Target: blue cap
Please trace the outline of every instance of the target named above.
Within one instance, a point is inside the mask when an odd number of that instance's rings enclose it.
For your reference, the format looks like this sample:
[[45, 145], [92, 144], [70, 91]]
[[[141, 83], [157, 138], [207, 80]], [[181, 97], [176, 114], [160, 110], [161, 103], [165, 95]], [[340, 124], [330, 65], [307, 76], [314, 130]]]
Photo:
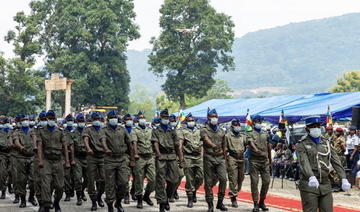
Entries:
[[305, 122], [306, 127], [307, 126], [313, 124], [320, 124], [322, 123], [320, 119], [320, 116], [309, 116], [311, 117], [306, 117], [304, 118]]
[[24, 114], [18, 114], [15, 119], [15, 121], [20, 122], [18, 121], [22, 121], [20, 120], [26, 117], [25, 116]]
[[160, 116], [167, 115], [169, 115], [168, 110], [169, 109], [165, 109], [160, 112]]
[[191, 113], [190, 113], [186, 115], [185, 119], [187, 119], [194, 116], [192, 116], [192, 113]]
[[46, 111], [41, 111], [39, 114], [39, 118], [45, 118], [46, 116]]
[[138, 116], [136, 116], [138, 115], [134, 116], [133, 120], [136, 121], [138, 121]]
[[129, 114], [125, 114], [127, 115], [124, 115], [123, 119], [127, 118], [131, 118], [133, 117]]
[[85, 119], [84, 115], [81, 113], [80, 113], [76, 116], [76, 120], [83, 119]]
[[231, 120], [231, 124], [233, 125], [236, 124], [240, 124], [240, 120], [237, 118], [235, 118]]
[[217, 113], [216, 109], [213, 109], [209, 110], [209, 108], [207, 114], [208, 116], [213, 114], [217, 115]]
[[264, 120], [263, 117], [262, 117], [259, 115], [256, 114], [251, 116], [252, 121], [258, 121], [262, 122]]
[[357, 130], [357, 127], [353, 125], [350, 125], [348, 129], [351, 130]]
[[110, 110], [109, 112], [108, 110], [107, 117], [116, 117], [117, 115], [115, 111], [114, 110]]
[[101, 119], [100, 118], [100, 114], [97, 112], [95, 111], [91, 113], [91, 117], [92, 119], [97, 118]]
[[53, 110], [49, 110], [46, 114], [47, 117], [56, 117], [56, 115], [54, 111]]
[[68, 114], [65, 119], [67, 121], [73, 121], [74, 119], [72, 115], [70, 114]]
[[29, 119], [35, 119], [36, 118], [34, 114], [30, 114], [29, 116], [28, 114]]
[[173, 114], [172, 113], [169, 117], [169, 119], [175, 119], [176, 121], [176, 116]]

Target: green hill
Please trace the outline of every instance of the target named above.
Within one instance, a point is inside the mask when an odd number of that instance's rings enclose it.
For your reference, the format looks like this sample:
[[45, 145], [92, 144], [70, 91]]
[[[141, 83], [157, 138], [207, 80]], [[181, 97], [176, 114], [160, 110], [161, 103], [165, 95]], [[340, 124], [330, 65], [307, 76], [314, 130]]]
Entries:
[[[235, 58], [236, 67], [236, 71], [227, 73], [219, 73], [217, 77], [228, 81], [229, 85], [232, 89], [236, 90], [238, 95], [247, 96], [256, 95], [251, 92], [258, 92], [257, 94], [273, 95], [274, 94], [305, 94], [325, 91], [336, 83], [336, 77], [341, 76], [343, 72], [356, 69], [360, 69], [360, 13], [354, 13], [341, 16], [298, 23], [294, 23], [283, 26], [265, 30], [249, 33], [240, 38], [236, 38], [233, 48], [233, 54]], [[155, 81], [156, 77], [149, 71], [148, 73], [147, 56], [151, 50], [137, 51], [130, 51], [128, 53], [128, 66], [132, 78], [131, 87], [140, 84], [147, 87], [153, 93], [159, 91], [162, 80]]]

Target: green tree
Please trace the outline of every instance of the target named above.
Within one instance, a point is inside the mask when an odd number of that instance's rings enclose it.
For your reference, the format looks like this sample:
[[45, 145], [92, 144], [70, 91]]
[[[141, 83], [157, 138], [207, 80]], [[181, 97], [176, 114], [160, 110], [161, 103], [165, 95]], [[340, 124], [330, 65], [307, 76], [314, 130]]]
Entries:
[[140, 111], [144, 113], [148, 120], [149, 120], [154, 116], [155, 108], [155, 103], [153, 99], [145, 88], [141, 86], [136, 86], [134, 90], [130, 95], [130, 100], [129, 113], [132, 114], [136, 114]]
[[15, 57], [6, 61], [4, 58], [0, 59], [2, 85], [1, 83], [0, 93], [3, 104], [0, 105], [0, 113], [11, 115], [15, 115], [19, 113], [33, 113], [39, 108], [43, 107], [44, 102], [43, 83], [43, 73], [39, 71], [34, 70], [33, 67], [35, 63], [35, 56], [41, 53], [41, 48], [38, 35], [38, 29], [31, 17], [26, 15], [22, 12], [18, 12], [14, 18], [16, 25], [15, 30], [10, 30], [5, 37], [6, 41], [13, 44], [14, 48]]
[[[48, 73], [60, 73], [65, 77], [75, 80], [73, 87], [73, 102], [76, 107], [83, 105], [90, 105], [117, 106], [120, 108], [127, 107], [129, 103], [129, 97], [128, 99], [130, 78], [126, 66], [126, 57], [125, 52], [129, 41], [139, 38], [138, 27], [134, 22], [135, 17], [133, 0], [115, 0], [111, 1], [105, 0], [85, 0], [81, 1], [67, 0], [38, 0], [31, 3], [31, 7], [33, 16], [38, 22], [38, 26], [41, 27], [41, 38], [46, 55], [46, 69]], [[62, 94], [59, 93], [58, 101], [62, 101]]]
[[355, 70], [353, 71], [352, 71], [344, 73], [343, 77], [339, 79], [337, 79], [337, 85], [331, 88], [330, 92], [349, 92], [360, 91], [360, 71]]
[[233, 23], [228, 16], [222, 13], [217, 13], [214, 8], [210, 5], [208, 0], [165, 0], [160, 10], [161, 15], [160, 24], [162, 31], [158, 38], [152, 38], [153, 49], [149, 57], [150, 70], [160, 77], [166, 76], [166, 82], [162, 85], [162, 89], [170, 100], [178, 102], [182, 108], [187, 107], [186, 96], [191, 97], [200, 98], [206, 95], [208, 90], [215, 84], [214, 76], [218, 69], [225, 71], [233, 70], [234, 66], [233, 57], [229, 55], [234, 40]]

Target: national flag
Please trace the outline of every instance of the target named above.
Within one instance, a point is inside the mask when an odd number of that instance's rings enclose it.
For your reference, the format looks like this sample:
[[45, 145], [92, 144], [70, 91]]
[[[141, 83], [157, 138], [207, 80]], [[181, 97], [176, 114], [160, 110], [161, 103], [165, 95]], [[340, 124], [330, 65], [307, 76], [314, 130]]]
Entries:
[[328, 108], [326, 120], [326, 125], [327, 127], [332, 126], [333, 126], [333, 122], [331, 110], [330, 111], [330, 106], [328, 106]]
[[154, 118], [155, 117], [156, 118], [160, 118], [160, 111], [158, 107], [155, 112]]
[[[279, 123], [281, 123], [285, 125], [285, 129], [286, 129], [285, 135], [287, 143], [288, 145], [290, 142], [290, 130], [289, 128], [287, 119], [285, 115], [284, 110], [282, 110], [280, 115], [279, 118]], [[281, 131], [277, 132], [280, 134], [278, 134], [281, 138], [282, 136], [282, 135]]]
[[249, 132], [252, 131], [253, 122], [252, 121], [251, 117], [249, 113], [249, 109], [247, 109], [247, 112], [245, 126], [245, 131]]
[[185, 115], [182, 109], [180, 109], [179, 113], [178, 111], [177, 124], [178, 129], [181, 125], [181, 121], [182, 123], [185, 119]]
[[288, 126], [288, 122], [285, 116], [284, 111], [285, 110], [282, 110], [279, 118], [279, 123], [282, 123], [286, 126]]

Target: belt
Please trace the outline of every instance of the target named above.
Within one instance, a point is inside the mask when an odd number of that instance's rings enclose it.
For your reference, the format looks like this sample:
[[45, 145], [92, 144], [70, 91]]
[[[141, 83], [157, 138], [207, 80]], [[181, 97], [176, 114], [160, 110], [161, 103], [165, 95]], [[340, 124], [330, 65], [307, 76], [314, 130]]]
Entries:
[[233, 152], [229, 153], [229, 157], [230, 156], [236, 159], [243, 160], [243, 155], [242, 153], [240, 157], [239, 154], [235, 153], [231, 153]]
[[125, 153], [112, 153], [110, 156], [110, 157], [115, 158], [120, 158], [124, 156], [129, 156]]
[[202, 154], [199, 152], [194, 152], [188, 153], [190, 152], [184, 152], [184, 155], [187, 156], [199, 156]]
[[162, 149], [160, 151], [161, 154], [173, 154], [174, 152], [174, 150], [170, 150]]
[[139, 154], [140, 157], [148, 158], [153, 156], [153, 154], [151, 153], [145, 153], [143, 154]]
[[87, 154], [87, 152], [75, 152], [75, 157], [82, 158], [86, 158]]
[[206, 154], [213, 156], [223, 156], [223, 155], [222, 151], [221, 153], [215, 153], [207, 152]]

